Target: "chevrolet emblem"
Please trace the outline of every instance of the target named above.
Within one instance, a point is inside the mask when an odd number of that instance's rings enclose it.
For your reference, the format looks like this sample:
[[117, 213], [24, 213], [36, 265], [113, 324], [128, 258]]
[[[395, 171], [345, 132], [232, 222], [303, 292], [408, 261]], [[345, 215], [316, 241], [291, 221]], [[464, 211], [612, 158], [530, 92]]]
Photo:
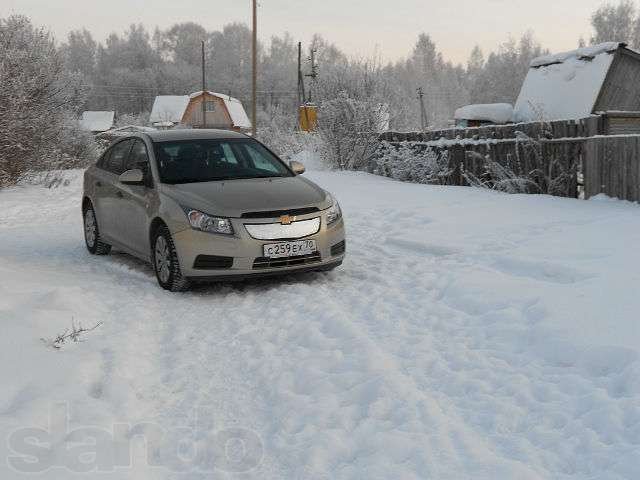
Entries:
[[280, 223], [283, 225], [289, 225], [293, 222], [295, 221], [296, 217], [294, 216], [286, 215], [282, 215], [280, 218]]

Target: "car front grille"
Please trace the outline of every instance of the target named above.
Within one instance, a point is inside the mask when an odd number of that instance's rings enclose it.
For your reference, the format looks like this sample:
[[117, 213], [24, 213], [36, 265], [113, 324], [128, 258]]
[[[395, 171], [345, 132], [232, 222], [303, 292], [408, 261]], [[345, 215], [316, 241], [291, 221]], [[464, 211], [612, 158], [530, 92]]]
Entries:
[[293, 222], [289, 224], [283, 225], [279, 223], [255, 224], [245, 224], [245, 228], [252, 238], [260, 240], [271, 240], [296, 239], [306, 237], [315, 234], [320, 230], [321, 222], [320, 217]]
[[286, 210], [264, 211], [254, 212], [247, 212], [242, 214], [240, 218], [249, 218], [253, 219], [264, 218], [277, 218], [284, 215], [297, 216], [309, 214], [319, 212], [319, 208], [315, 207], [308, 207], [304, 208], [301, 208]]
[[193, 268], [198, 270], [219, 269], [228, 269], [232, 267], [233, 263], [233, 257], [214, 256], [204, 255], [198, 255], [194, 262]]
[[312, 254], [281, 258], [272, 258], [262, 257], [256, 258], [253, 264], [253, 269], [281, 268], [286, 267], [311, 264], [322, 261], [319, 251]]

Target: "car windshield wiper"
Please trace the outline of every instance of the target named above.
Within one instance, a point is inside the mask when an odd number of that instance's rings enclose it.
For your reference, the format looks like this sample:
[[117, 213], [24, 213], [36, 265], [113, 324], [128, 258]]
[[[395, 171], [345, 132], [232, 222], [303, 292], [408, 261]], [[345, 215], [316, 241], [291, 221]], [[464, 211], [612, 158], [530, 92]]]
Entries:
[[236, 176], [227, 178], [230, 180], [247, 179], [253, 179], [274, 178], [282, 178], [285, 176], [283, 175], [253, 175], [251, 176]]
[[166, 181], [165, 183], [174, 184], [198, 183], [203, 183], [207, 182], [216, 181], [227, 180], [229, 177], [213, 177], [211, 178], [192, 178], [178, 179], [170, 181]]

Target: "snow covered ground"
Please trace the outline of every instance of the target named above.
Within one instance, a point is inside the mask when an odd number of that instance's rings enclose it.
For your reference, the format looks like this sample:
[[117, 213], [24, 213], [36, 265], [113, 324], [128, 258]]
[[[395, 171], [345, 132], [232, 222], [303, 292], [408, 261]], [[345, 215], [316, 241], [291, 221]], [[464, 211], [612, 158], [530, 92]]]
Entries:
[[[97, 478], [156, 479], [252, 478], [259, 479], [640, 479], [640, 248], [640, 206], [611, 200], [581, 201], [540, 196], [510, 196], [467, 188], [412, 185], [360, 173], [308, 172], [308, 176], [333, 192], [341, 201], [348, 225], [348, 259], [335, 272], [233, 285], [211, 285], [186, 294], [170, 294], [158, 288], [150, 268], [123, 254], [92, 258], [84, 249], [79, 209], [80, 179], [56, 190], [25, 186], [0, 192], [0, 479], [26, 478], [21, 472], [51, 469], [30, 478], [72, 479], [68, 469], [107, 472]], [[103, 326], [57, 351], [45, 346], [40, 337], [52, 337], [69, 327], [72, 318], [88, 327], [102, 320]]]

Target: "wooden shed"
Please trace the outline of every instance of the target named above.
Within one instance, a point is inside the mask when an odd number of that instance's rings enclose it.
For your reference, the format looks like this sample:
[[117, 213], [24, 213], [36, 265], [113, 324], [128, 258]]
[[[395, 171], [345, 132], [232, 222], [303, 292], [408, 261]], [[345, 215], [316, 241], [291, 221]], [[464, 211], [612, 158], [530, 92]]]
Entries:
[[[626, 43], [610, 42], [561, 53], [542, 56], [533, 60], [514, 108], [514, 122], [574, 120], [605, 112], [640, 111], [640, 54], [627, 48]], [[631, 122], [635, 122], [638, 117], [630, 116], [621, 121], [627, 125]]]
[[[160, 96], [156, 97], [150, 117], [150, 121], [153, 126], [160, 128], [173, 128], [179, 125], [194, 128], [208, 128], [225, 129], [237, 131], [247, 131], [251, 129], [251, 123], [241, 102], [237, 99], [226, 95], [208, 91], [204, 92], [200, 91], [189, 95], [175, 96]], [[204, 116], [203, 113], [203, 102], [204, 104]]]

